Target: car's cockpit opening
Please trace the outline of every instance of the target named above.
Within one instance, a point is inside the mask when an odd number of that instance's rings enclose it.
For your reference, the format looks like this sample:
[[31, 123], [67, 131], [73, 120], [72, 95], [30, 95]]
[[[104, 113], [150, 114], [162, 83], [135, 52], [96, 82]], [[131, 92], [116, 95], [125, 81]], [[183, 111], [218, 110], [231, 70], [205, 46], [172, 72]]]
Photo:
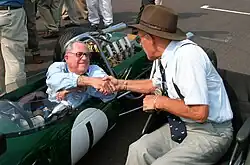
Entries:
[[30, 129], [44, 126], [47, 122], [52, 121], [48, 117], [57, 104], [50, 102], [48, 99], [44, 98], [43, 99], [33, 100], [30, 101], [25, 103], [20, 102], [14, 102], [7, 100], [1, 100], [0, 103], [0, 129], [2, 133], [9, 133], [13, 132], [26, 130]]

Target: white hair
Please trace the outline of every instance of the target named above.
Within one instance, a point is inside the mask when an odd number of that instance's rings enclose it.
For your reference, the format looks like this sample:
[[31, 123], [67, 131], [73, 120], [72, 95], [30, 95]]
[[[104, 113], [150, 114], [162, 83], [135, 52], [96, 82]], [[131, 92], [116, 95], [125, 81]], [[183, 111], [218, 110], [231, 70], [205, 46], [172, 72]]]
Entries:
[[86, 48], [87, 51], [89, 51], [89, 49], [86, 43], [82, 41], [72, 41], [74, 42], [70, 42], [67, 46], [65, 50], [67, 50], [64, 52], [68, 52], [72, 51], [73, 47], [73, 44], [78, 43], [84, 44]]

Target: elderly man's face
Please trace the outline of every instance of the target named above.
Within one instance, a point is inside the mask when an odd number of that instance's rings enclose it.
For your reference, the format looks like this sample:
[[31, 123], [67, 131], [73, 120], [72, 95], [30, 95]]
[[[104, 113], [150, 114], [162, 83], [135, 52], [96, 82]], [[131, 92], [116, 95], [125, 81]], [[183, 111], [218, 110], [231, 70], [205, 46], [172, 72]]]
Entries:
[[138, 34], [140, 38], [140, 43], [144, 50], [147, 55], [147, 58], [150, 60], [154, 60], [156, 59], [155, 55], [156, 49], [153, 40], [152, 36], [151, 36], [148, 34], [144, 32], [140, 31], [139, 32]]
[[72, 48], [71, 50], [67, 50], [65, 55], [65, 59], [68, 66], [71, 72], [73, 72], [77, 74], [82, 74], [86, 72], [89, 66], [90, 60], [90, 53], [88, 48], [87, 45], [79, 42], [75, 42], [74, 44], [73, 42]]

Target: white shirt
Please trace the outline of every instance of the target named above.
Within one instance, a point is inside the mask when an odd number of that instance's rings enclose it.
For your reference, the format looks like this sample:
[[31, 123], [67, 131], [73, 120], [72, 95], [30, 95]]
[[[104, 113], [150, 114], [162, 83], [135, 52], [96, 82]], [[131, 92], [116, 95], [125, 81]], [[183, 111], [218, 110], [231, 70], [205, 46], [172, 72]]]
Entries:
[[[224, 86], [223, 81], [206, 54], [199, 46], [187, 39], [182, 41], [173, 41], [168, 45], [163, 54], [161, 58], [161, 62], [164, 68], [165, 68], [166, 80], [165, 86], [167, 87], [168, 94], [170, 98], [175, 99], [180, 99], [174, 87], [173, 82], [177, 85], [181, 93], [184, 97], [184, 101], [186, 105], [195, 105], [200, 104], [205, 105], [209, 105], [209, 110], [208, 121], [212, 121], [214, 122], [221, 123], [232, 119], [233, 115], [227, 93]], [[157, 65], [156, 71], [152, 79], [154, 86], [161, 87], [161, 74]], [[183, 118], [181, 119], [187, 122], [195, 122], [189, 119]]]

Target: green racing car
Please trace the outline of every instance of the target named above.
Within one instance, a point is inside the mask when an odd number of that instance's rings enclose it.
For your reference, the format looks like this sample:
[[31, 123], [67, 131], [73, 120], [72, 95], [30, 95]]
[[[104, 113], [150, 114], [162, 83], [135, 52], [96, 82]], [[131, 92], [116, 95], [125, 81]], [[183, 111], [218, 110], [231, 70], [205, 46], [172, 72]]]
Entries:
[[[115, 126], [119, 119], [119, 116], [125, 115], [134, 111], [141, 109], [143, 95], [138, 94], [126, 91], [116, 93], [116, 97], [112, 100], [106, 103], [97, 98], [91, 98], [77, 107], [73, 108], [64, 104], [53, 104], [47, 99], [46, 90], [46, 69], [28, 79], [26, 85], [15, 90], [0, 97], [0, 165], [51, 165], [76, 164], [103, 136]], [[70, 29], [64, 32], [59, 38], [55, 47], [54, 56], [54, 61], [62, 61], [65, 49], [70, 42], [80, 40], [86, 42], [92, 51], [92, 63], [96, 64], [103, 68], [108, 74], [120, 79], [139, 79], [148, 78], [151, 74], [152, 62], [148, 61], [145, 53], [137, 40], [137, 36], [120, 32], [127, 27], [125, 23], [121, 23], [110, 27], [101, 31], [88, 32], [88, 30], [80, 27]], [[250, 107], [249, 100], [242, 99], [241, 94], [243, 90], [249, 97], [248, 90], [239, 87], [244, 82], [248, 88], [250, 76], [244, 75], [221, 69], [218, 69], [224, 80], [234, 113], [234, 120], [235, 136], [232, 145], [226, 154], [217, 164], [235, 164], [244, 165], [248, 151], [250, 128], [249, 130], [250, 120], [247, 110], [249, 111]], [[214, 66], [217, 67], [217, 61], [215, 53], [210, 49], [205, 49]], [[145, 124], [142, 134], [147, 133], [149, 127], [150, 115], [148, 120]], [[191, 34], [187, 32], [187, 37]]]

